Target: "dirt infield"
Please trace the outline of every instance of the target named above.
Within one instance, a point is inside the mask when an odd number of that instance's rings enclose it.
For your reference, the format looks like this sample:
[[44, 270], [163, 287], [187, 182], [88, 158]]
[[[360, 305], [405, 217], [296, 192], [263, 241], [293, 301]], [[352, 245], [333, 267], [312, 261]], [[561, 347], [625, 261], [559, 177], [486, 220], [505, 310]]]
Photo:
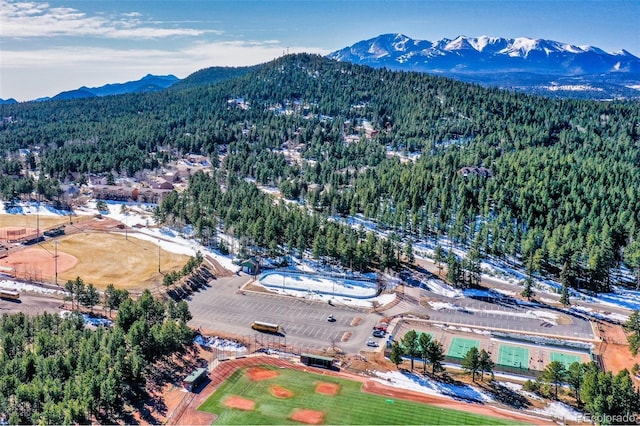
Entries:
[[322, 424], [324, 420], [324, 413], [320, 411], [308, 409], [296, 409], [289, 418], [289, 419], [307, 424], [314, 424], [312, 425]]
[[320, 394], [332, 396], [337, 395], [340, 389], [340, 385], [333, 383], [323, 382], [321, 382], [317, 384], [315, 388], [315, 392]]
[[71, 269], [78, 263], [78, 259], [74, 256], [64, 252], [58, 252], [56, 257], [55, 250], [53, 253], [41, 247], [29, 247], [12, 253], [7, 257], [0, 259], [0, 265], [13, 269], [13, 276], [22, 279], [38, 281], [51, 281], [55, 276], [56, 266], [59, 275]]
[[[164, 250], [155, 243], [135, 237], [135, 230], [121, 231], [119, 222], [109, 219], [83, 218], [83, 221], [65, 226], [65, 235], [55, 239], [48, 239], [36, 245], [28, 246], [13, 246], [9, 254], [0, 260], [0, 266], [5, 266], [7, 272], [19, 279], [51, 283], [55, 283], [57, 270], [58, 285], [80, 276], [86, 283], [92, 283], [99, 289], [104, 289], [109, 284], [132, 291], [158, 286], [162, 284], [164, 273], [182, 268], [188, 262], [188, 256], [172, 253]], [[13, 227], [4, 227], [6, 231]]]
[[[489, 416], [531, 424], [550, 425], [555, 425], [554, 422], [501, 408], [496, 406], [472, 404], [454, 400], [450, 398], [434, 396], [413, 391], [390, 387], [364, 377], [348, 373], [319, 369], [289, 362], [281, 359], [260, 355], [222, 362], [210, 374], [211, 382], [195, 396], [185, 409], [166, 423], [172, 425], [192, 425], [211, 424], [216, 415], [198, 411], [198, 407], [202, 405], [220, 385], [238, 369], [260, 365], [272, 365], [284, 368], [291, 368], [303, 371], [308, 371], [327, 376], [339, 377], [363, 383], [362, 391], [407, 400]], [[167, 402], [167, 411], [170, 413], [176, 407]], [[265, 370], [259, 367], [255, 370]]]
[[248, 411], [253, 411], [255, 408], [255, 401], [243, 398], [235, 395], [231, 395], [224, 400], [224, 404], [226, 407]]

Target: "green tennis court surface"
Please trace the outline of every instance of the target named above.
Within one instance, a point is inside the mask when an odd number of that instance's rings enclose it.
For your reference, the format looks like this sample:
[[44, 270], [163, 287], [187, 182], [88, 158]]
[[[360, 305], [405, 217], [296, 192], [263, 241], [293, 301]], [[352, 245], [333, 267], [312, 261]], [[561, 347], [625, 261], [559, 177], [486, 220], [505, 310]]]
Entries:
[[567, 368], [574, 362], [582, 362], [581, 356], [567, 354], [558, 352], [550, 352], [550, 362], [558, 361], [564, 364], [565, 368]]
[[446, 354], [450, 357], [459, 358], [464, 358], [467, 353], [471, 347], [476, 346], [474, 347], [479, 348], [479, 340], [468, 339], [459, 337], [453, 337], [450, 344], [448, 354]]
[[500, 346], [498, 357], [497, 364], [511, 367], [522, 368], [529, 368], [529, 351], [527, 348], [502, 344]]

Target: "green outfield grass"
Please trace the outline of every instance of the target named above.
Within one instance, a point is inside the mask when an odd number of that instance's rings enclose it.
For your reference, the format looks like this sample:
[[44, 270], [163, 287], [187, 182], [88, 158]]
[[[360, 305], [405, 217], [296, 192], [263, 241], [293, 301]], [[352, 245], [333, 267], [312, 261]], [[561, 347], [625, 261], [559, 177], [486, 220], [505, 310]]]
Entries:
[[500, 346], [498, 357], [497, 364], [511, 367], [522, 368], [529, 368], [529, 352], [527, 348], [502, 344]]
[[463, 359], [472, 346], [479, 348], [479, 340], [470, 339], [459, 337], [453, 337], [451, 341], [447, 355], [451, 357]]
[[[278, 371], [279, 377], [252, 382], [245, 374], [245, 369], [238, 370], [205, 401], [199, 410], [216, 414], [217, 418], [215, 424], [257, 425], [290, 424], [301, 424], [287, 419], [295, 409], [310, 409], [325, 412], [324, 424], [384, 425], [457, 425], [514, 424], [514, 422], [465, 412], [441, 408], [398, 399], [363, 393], [360, 390], [363, 383], [294, 370], [273, 368]], [[255, 401], [255, 411], [245, 411], [224, 407], [224, 399], [231, 394]], [[320, 381], [340, 384], [340, 391], [336, 396], [323, 395], [315, 392], [315, 387]], [[293, 392], [293, 397], [288, 399], [279, 399], [268, 393], [271, 385], [281, 386]]]

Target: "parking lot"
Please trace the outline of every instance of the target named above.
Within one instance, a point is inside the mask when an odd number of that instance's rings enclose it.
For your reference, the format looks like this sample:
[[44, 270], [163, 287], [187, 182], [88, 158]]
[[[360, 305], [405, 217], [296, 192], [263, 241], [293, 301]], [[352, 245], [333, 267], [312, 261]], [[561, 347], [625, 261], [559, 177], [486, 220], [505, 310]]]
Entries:
[[[193, 318], [189, 325], [226, 336], [235, 336], [246, 341], [263, 342], [275, 341], [301, 351], [309, 350], [318, 351], [336, 348], [352, 355], [363, 350], [379, 350], [384, 344], [386, 337], [376, 338], [372, 336], [372, 329], [382, 318], [392, 316], [417, 315], [438, 322], [478, 328], [587, 340], [594, 340], [593, 328], [588, 320], [552, 310], [544, 310], [542, 318], [531, 314], [531, 308], [514, 305], [508, 305], [469, 298], [450, 299], [421, 288], [405, 288], [401, 303], [389, 307], [383, 312], [373, 312], [369, 309], [341, 305], [261, 292], [241, 291], [242, 286], [251, 281], [251, 276], [240, 274], [211, 281], [209, 287], [193, 295], [188, 302]], [[250, 329], [250, 323], [257, 320], [280, 325], [284, 332], [282, 336], [272, 336]], [[448, 303], [444, 307], [435, 309], [424, 301]], [[378, 347], [366, 345], [370, 341], [378, 342]], [[333, 322], [326, 320], [330, 314], [336, 318]]]
[[[356, 353], [365, 348], [373, 327], [382, 318], [382, 314], [368, 313], [368, 309], [329, 304], [286, 296], [272, 295], [265, 293], [239, 290], [251, 278], [243, 274], [211, 281], [211, 286], [195, 294], [188, 301], [193, 318], [188, 324], [206, 330], [218, 331], [222, 334], [252, 340], [263, 341], [271, 339], [269, 335], [251, 330], [250, 325], [252, 321], [257, 320], [280, 325], [284, 331], [284, 337], [274, 337], [283, 343], [286, 335], [286, 344], [304, 350], [320, 350], [336, 347], [348, 353]], [[330, 314], [334, 315], [336, 321], [332, 322], [326, 320]]]

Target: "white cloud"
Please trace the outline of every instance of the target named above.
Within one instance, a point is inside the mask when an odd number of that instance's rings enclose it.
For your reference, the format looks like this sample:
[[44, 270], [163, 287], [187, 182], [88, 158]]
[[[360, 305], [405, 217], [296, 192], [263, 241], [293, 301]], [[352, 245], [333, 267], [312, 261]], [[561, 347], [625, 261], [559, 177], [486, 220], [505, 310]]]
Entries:
[[8, 0], [0, 0], [0, 26], [3, 38], [21, 38], [67, 36], [90, 36], [114, 39], [154, 39], [178, 36], [198, 36], [208, 33], [220, 34], [222, 31], [173, 27], [161, 28], [162, 22], [149, 22], [141, 20], [142, 16], [139, 12], [127, 12], [115, 17], [100, 15], [90, 16], [77, 9], [65, 7], [52, 7], [48, 3], [20, 2]]

